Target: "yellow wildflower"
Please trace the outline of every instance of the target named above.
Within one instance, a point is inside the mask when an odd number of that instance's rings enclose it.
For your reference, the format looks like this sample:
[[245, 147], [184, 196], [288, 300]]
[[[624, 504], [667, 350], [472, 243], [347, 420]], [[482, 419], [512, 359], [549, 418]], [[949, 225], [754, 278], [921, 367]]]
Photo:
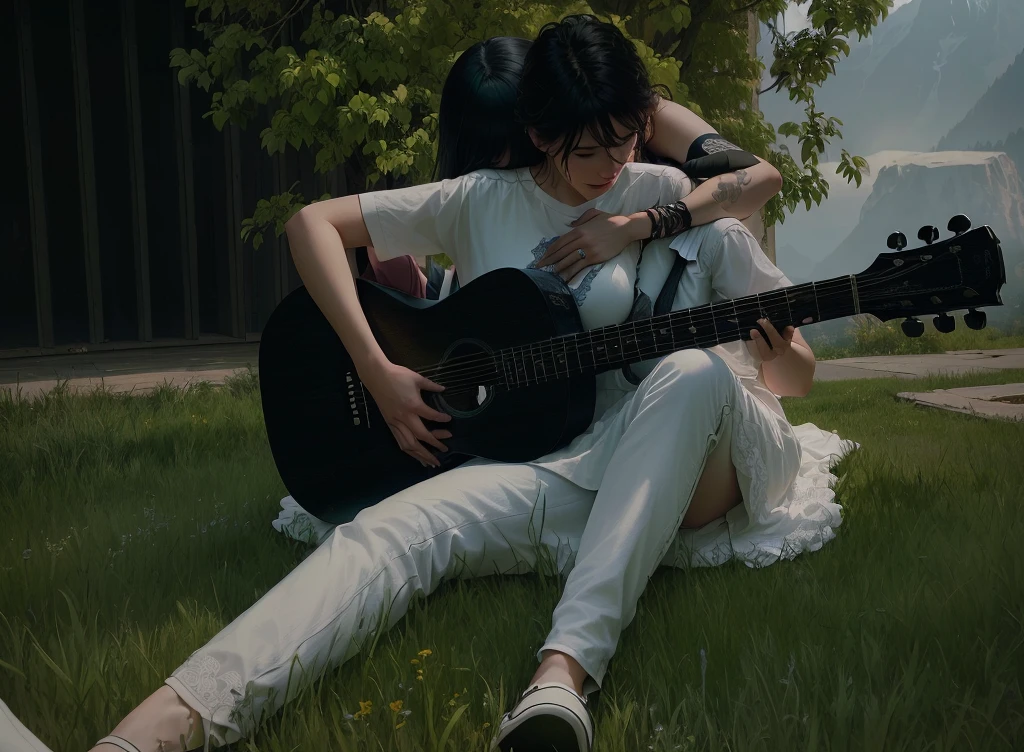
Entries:
[[399, 699], [390, 703], [389, 708], [395, 713], [399, 713], [403, 708], [403, 700]]
[[415, 658], [411, 660], [410, 663], [414, 665], [418, 665], [420, 664], [420, 660]]
[[485, 729], [489, 728], [490, 724], [489, 722], [485, 722], [482, 727], [484, 729]]
[[418, 655], [422, 657], [426, 657], [432, 655], [432, 651], [429, 649], [426, 649], [419, 651]]
[[357, 719], [370, 715], [372, 712], [372, 701], [359, 701], [360, 709], [355, 715], [354, 713], [354, 718]]

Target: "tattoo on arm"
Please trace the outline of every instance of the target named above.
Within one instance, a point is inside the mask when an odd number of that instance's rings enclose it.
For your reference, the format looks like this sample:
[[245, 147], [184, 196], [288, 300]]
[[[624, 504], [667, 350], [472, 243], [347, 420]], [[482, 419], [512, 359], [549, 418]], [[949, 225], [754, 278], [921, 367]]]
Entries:
[[742, 195], [742, 186], [747, 185], [751, 180], [746, 170], [741, 169], [731, 174], [735, 177], [735, 181], [728, 180], [728, 175], [722, 176], [719, 181], [717, 189], [713, 192], [712, 196], [717, 203], [736, 203]]

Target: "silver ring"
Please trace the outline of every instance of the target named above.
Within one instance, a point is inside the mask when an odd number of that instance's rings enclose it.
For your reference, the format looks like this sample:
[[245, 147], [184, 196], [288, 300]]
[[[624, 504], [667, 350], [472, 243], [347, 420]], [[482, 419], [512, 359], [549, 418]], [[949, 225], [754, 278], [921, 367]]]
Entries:
[[581, 259], [585, 259], [586, 258], [586, 254], [584, 250], [584, 249], [581, 248], [576, 250], [578, 254]]

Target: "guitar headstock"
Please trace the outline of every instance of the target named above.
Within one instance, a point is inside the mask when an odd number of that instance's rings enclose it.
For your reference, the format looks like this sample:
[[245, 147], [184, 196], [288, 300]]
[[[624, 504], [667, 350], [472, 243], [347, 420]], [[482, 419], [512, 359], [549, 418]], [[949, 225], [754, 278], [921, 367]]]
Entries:
[[954, 321], [947, 312], [968, 309], [964, 322], [972, 329], [982, 329], [985, 324], [985, 313], [975, 310], [980, 307], [1002, 305], [999, 290], [1005, 282], [1005, 271], [999, 240], [988, 225], [970, 230], [970, 220], [962, 214], [949, 220], [948, 229], [956, 234], [939, 242], [937, 229], [930, 226], [922, 227], [918, 235], [925, 245], [905, 251], [906, 237], [898, 232], [889, 236], [888, 246], [895, 252], [880, 254], [868, 269], [855, 276], [861, 312], [871, 314], [884, 321], [904, 317], [903, 330], [910, 336], [921, 336], [924, 325], [913, 317], [938, 313], [934, 320], [937, 330], [944, 332], [953, 331]]

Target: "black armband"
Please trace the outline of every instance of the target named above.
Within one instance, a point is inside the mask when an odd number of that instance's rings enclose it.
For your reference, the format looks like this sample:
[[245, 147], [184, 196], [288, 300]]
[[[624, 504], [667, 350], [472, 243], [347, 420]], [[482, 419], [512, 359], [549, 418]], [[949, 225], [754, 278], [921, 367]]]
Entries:
[[705, 179], [756, 165], [759, 161], [754, 155], [739, 148], [716, 133], [709, 133], [699, 137], [691, 144], [687, 153], [687, 160], [680, 168], [693, 179]]
[[686, 175], [695, 180], [702, 180], [755, 166], [758, 162], [757, 158], [745, 151], [736, 149], [689, 160], [679, 167]]

